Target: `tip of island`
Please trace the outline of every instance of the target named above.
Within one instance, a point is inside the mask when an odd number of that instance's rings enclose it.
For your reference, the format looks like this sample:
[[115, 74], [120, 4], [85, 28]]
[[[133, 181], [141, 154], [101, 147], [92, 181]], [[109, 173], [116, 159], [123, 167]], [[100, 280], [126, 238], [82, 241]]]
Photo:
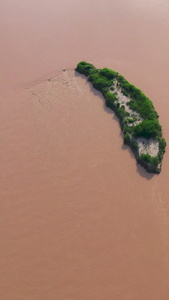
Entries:
[[141, 166], [145, 168], [147, 172], [159, 174], [161, 170], [163, 156], [165, 152], [166, 142], [162, 135], [162, 128], [158, 120], [158, 115], [150, 99], [139, 89], [132, 84], [131, 84], [121, 75], [119, 73], [107, 68], [99, 69], [95, 68], [92, 64], [83, 61], [78, 63], [75, 70], [81, 74], [85, 75], [92, 84], [94, 88], [101, 92], [105, 99], [106, 106], [113, 110], [119, 119], [120, 125], [124, 135], [124, 143], [130, 146], [131, 149], [134, 154], [137, 161]]

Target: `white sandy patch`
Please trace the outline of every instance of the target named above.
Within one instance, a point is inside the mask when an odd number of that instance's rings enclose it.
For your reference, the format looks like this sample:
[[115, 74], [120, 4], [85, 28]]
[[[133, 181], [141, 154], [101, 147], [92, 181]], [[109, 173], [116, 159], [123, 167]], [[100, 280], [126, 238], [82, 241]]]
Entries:
[[123, 105], [125, 107], [125, 111], [129, 113], [130, 115], [131, 116], [125, 118], [128, 119], [137, 118], [137, 120], [132, 123], [128, 123], [128, 126], [134, 126], [142, 122], [143, 120], [139, 114], [139, 113], [136, 112], [129, 108], [129, 106], [127, 104], [131, 99], [123, 94], [121, 91], [121, 88], [118, 88], [117, 85], [117, 81], [115, 81], [113, 86], [114, 90], [112, 92], [110, 88], [110, 92], [115, 93], [117, 94], [118, 102], [120, 105], [121, 106]]
[[153, 138], [149, 139], [141, 138], [137, 138], [136, 141], [138, 143], [138, 147], [139, 155], [144, 154], [149, 154], [153, 157], [157, 156], [159, 151], [159, 142], [152, 139]]

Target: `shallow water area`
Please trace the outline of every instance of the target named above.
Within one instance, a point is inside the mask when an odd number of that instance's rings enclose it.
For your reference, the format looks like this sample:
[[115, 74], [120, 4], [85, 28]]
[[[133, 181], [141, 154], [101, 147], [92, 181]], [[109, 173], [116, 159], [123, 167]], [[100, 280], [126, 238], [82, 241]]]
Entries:
[[168, 202], [169, 160], [168, 147], [164, 157], [161, 175], [148, 174], [136, 162], [128, 147], [124, 146], [118, 121], [111, 110], [107, 109], [100, 94], [92, 88], [86, 78], [77, 74], [73, 69], [80, 60], [89, 61], [97, 67], [109, 67], [124, 75], [127, 80], [140, 88], [153, 102], [160, 117], [165, 139], [169, 140], [168, 118], [169, 104], [168, 98], [169, 64], [168, 14], [169, 6], [168, 1], [115, 1], [88, 1], [70, 0], [28, 1], [11, 0], [0, 3], [2, 57], [0, 76], [0, 136], [1, 140], [0, 221], [1, 252], [0, 259], [0, 298], [7, 300], [64, 299], [75, 300], [98, 299], [150, 300], [169, 299], [169, 206]]

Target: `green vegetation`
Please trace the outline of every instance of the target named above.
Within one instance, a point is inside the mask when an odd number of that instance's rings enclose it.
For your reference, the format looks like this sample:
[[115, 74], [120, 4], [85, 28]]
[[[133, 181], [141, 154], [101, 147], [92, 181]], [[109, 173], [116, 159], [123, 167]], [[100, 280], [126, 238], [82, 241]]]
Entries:
[[133, 122], [134, 124], [135, 120], [130, 118], [128, 118], [128, 122], [132, 124]]
[[91, 64], [87, 63], [83, 61], [81, 62], [77, 65], [76, 71], [78, 71], [78, 72], [87, 76], [89, 76], [90, 72], [96, 68]]
[[130, 136], [131, 135], [127, 133], [127, 134], [124, 135], [124, 142], [125, 144], [129, 144], [131, 140]]
[[113, 71], [106, 68], [105, 68], [101, 70], [97, 69], [91, 64], [90, 64], [83, 61], [77, 65], [76, 71], [87, 76], [88, 76], [88, 80], [93, 84], [94, 88], [95, 88], [100, 91], [104, 96], [108, 91], [110, 87], [111, 87], [113, 83], [113, 79], [114, 79], [117, 73]]
[[[162, 136], [162, 129], [159, 123], [158, 119], [158, 115], [154, 108], [153, 104], [148, 97], [146, 97], [142, 91], [131, 84], [121, 75], [114, 71], [107, 68], [99, 69], [95, 68], [92, 64], [82, 61], [76, 66], [76, 71], [88, 77], [88, 81], [90, 81], [95, 89], [99, 90], [103, 95], [106, 102], [106, 106], [112, 109], [116, 114], [120, 121], [121, 128], [124, 133], [124, 143], [129, 145], [133, 151], [135, 155], [138, 162], [142, 164], [148, 171], [156, 173], [160, 173], [161, 163], [165, 151], [166, 143], [165, 139]], [[153, 157], [148, 154], [143, 154], [139, 156], [138, 151], [138, 146], [137, 139], [141, 137], [147, 139], [151, 139], [154, 141], [158, 141], [159, 145], [159, 151], [157, 156]], [[128, 98], [127, 106], [132, 113], [131, 114], [125, 109], [125, 105], [120, 103], [116, 92], [118, 88], [122, 94]]]
[[112, 109], [115, 109], [116, 106], [115, 101], [117, 101], [117, 98], [115, 94], [108, 92], [107, 92], [105, 96], [106, 100], [106, 106]]
[[159, 163], [159, 159], [158, 156], [154, 157], [153, 157], [148, 154], [141, 154], [141, 159], [145, 162], [155, 167], [157, 167]]
[[133, 132], [135, 137], [143, 137], [148, 139], [149, 138], [156, 138], [159, 134], [161, 137], [161, 127], [157, 119], [154, 118], [153, 120], [145, 119], [139, 124], [135, 126]]

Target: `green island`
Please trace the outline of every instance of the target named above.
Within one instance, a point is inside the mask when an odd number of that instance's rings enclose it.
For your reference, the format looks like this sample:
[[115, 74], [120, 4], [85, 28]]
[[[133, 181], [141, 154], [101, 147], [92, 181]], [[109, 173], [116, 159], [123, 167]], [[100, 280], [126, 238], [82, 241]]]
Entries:
[[163, 156], [165, 152], [166, 142], [162, 135], [162, 128], [158, 120], [158, 115], [150, 99], [144, 95], [142, 91], [131, 84], [121, 75], [119, 73], [107, 68], [99, 69], [95, 68], [92, 64], [83, 61], [78, 63], [75, 70], [81, 74], [85, 75], [92, 84], [94, 88], [101, 92], [105, 99], [106, 106], [113, 110], [119, 119], [120, 125], [124, 135], [124, 143], [130, 146], [138, 163], [145, 168], [148, 173], [160, 173], [161, 169]]

